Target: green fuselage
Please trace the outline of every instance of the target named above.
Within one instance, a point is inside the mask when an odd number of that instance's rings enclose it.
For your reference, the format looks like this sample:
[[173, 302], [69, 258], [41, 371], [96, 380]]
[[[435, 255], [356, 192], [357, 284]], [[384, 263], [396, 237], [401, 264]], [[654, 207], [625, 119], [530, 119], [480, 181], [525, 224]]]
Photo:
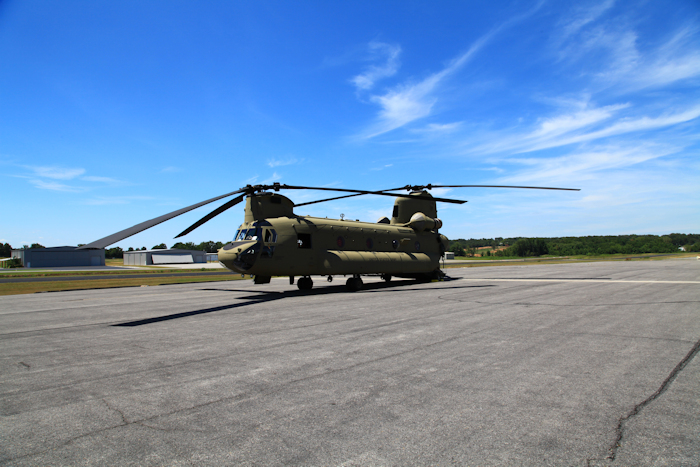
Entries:
[[238, 273], [265, 276], [353, 275], [358, 274], [390, 274], [396, 276], [428, 273], [439, 268], [439, 261], [447, 246], [447, 238], [433, 231], [417, 231], [409, 226], [296, 216], [287, 216], [243, 223], [235, 239], [219, 251], [219, 261], [228, 268]]

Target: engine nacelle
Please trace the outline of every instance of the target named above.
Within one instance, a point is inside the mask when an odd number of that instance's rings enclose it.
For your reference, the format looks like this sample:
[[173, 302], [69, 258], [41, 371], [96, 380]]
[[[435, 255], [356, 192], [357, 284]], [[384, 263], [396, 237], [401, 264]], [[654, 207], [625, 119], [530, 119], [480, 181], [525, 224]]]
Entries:
[[417, 212], [413, 214], [408, 223], [409, 226], [418, 232], [423, 231], [429, 231], [439, 229], [442, 227], [442, 221], [437, 218], [432, 218], [427, 216], [421, 212]]

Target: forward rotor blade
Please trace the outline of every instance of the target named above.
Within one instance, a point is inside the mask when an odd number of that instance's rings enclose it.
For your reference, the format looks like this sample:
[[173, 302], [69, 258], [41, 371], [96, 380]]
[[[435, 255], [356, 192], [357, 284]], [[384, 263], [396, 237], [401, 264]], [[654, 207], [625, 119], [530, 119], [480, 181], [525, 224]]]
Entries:
[[467, 201], [443, 198], [431, 197], [426, 197], [411, 195], [386, 193], [379, 191], [371, 191], [347, 189], [336, 188], [318, 187], [296, 186], [284, 185], [280, 185], [279, 188], [284, 189], [305, 189], [327, 191], [345, 192], [349, 193], [366, 194], [395, 197], [401, 197], [415, 199], [426, 199], [456, 204], [463, 204]]
[[219, 196], [172, 212], [164, 215], [141, 223], [90, 243], [80, 247], [77, 249], [92, 249], [90, 248], [100, 249], [122, 240], [154, 226], [197, 208], [226, 197], [246, 191], [246, 189], [236, 190], [236, 191]]
[[361, 193], [355, 193], [357, 194], [353, 194], [336, 197], [318, 200], [310, 202], [295, 204], [294, 207], [299, 207], [318, 203], [335, 200], [359, 196], [364, 195]]
[[[297, 207], [309, 205], [323, 202], [352, 197], [360, 196], [366, 193], [356, 193], [354, 194], [347, 195], [336, 197], [330, 198], [303, 203], [295, 204], [295, 207]], [[397, 188], [377, 191], [380, 193], [399, 190], [405, 188], [403, 187]]]
[[208, 221], [232, 207], [238, 204], [247, 196], [243, 194], [235, 198], [234, 198], [208, 214], [193, 224], [178, 235], [173, 238], [179, 238], [189, 233]]

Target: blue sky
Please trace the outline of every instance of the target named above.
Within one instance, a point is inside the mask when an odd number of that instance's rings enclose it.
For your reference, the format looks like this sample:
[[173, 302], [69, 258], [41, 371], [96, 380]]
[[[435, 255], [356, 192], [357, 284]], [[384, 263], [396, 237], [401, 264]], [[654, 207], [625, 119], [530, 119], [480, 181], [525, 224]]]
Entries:
[[[689, 233], [700, 233], [700, 4], [695, 0], [648, 1], [294, 2], [60, 1], [4, 1], [0, 3], [0, 195], [4, 203], [0, 241], [17, 246], [37, 242], [50, 246], [87, 243], [150, 218], [254, 183], [277, 182], [289, 184], [378, 190], [409, 184], [502, 184], [577, 187], [581, 192], [480, 189], [438, 189], [432, 194], [469, 200], [465, 205], [437, 205], [449, 238]], [[298, 208], [296, 213], [373, 221], [390, 214], [393, 199], [367, 196]], [[174, 243], [173, 236], [221, 203], [213, 203], [116, 244], [125, 248]], [[243, 218], [241, 204], [184, 237], [183, 241], [228, 241]], [[289, 192], [296, 203], [328, 197], [323, 192]]]

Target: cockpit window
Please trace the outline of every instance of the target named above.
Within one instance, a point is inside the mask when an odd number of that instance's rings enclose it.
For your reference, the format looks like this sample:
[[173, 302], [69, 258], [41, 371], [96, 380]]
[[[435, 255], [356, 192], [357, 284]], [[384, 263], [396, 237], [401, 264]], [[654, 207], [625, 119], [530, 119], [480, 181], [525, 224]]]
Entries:
[[[257, 221], [249, 229], [243, 228], [239, 229], [234, 237], [234, 241], [252, 240], [256, 241], [262, 238], [263, 232]], [[265, 229], [265, 234], [266, 242], [276, 242], [277, 235], [273, 229]], [[270, 236], [271, 240], [267, 240], [268, 236]]]
[[251, 228], [250, 230], [249, 228], [245, 236], [245, 240], [257, 240], [259, 236], [258, 228]]

